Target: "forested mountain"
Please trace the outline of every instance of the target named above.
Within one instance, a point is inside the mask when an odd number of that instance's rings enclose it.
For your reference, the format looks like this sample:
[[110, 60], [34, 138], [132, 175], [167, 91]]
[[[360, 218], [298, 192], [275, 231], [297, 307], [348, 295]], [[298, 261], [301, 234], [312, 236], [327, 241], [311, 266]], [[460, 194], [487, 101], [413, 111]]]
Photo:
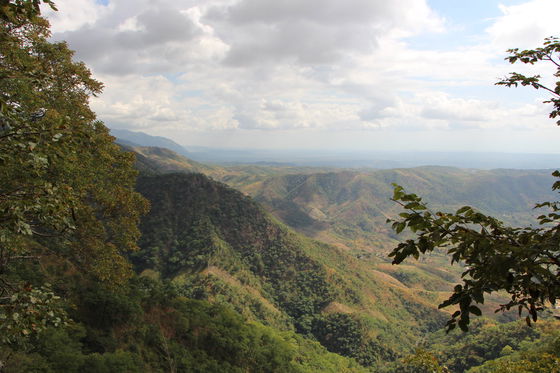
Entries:
[[140, 241], [141, 250], [132, 256], [133, 263], [145, 275], [167, 278], [184, 291], [185, 296], [231, 304], [246, 317], [285, 330], [295, 329], [299, 333], [318, 340], [330, 350], [355, 358], [363, 364], [369, 366], [396, 359], [411, 348], [417, 336], [439, 328], [447, 317], [435, 309], [430, 298], [438, 294], [427, 291], [416, 291], [408, 289], [395, 279], [386, 279], [387, 275], [374, 270], [366, 263], [353, 257], [334, 247], [314, 241], [294, 233], [274, 220], [252, 200], [239, 192], [199, 174], [171, 174], [160, 176], [141, 177], [137, 189], [151, 202], [152, 210], [140, 225], [143, 235]]
[[[414, 365], [422, 354], [400, 360], [413, 347], [408, 342], [437, 328], [446, 319], [429, 310], [442, 300], [458, 278], [461, 267], [449, 268], [443, 256], [435, 255], [421, 262], [393, 267], [384, 260], [360, 251], [349, 251], [345, 244], [342, 250], [300, 236], [279, 225], [250, 199], [224, 185], [197, 174], [142, 177], [137, 188], [152, 202], [153, 210], [143, 222], [142, 250], [133, 256], [133, 261], [146, 276], [169, 278], [186, 296], [232, 305], [249, 320], [258, 320], [281, 330], [291, 329], [318, 340], [331, 351], [354, 357], [364, 365], [387, 371], [403, 371], [409, 362]], [[550, 198], [539, 189], [550, 180], [547, 171], [520, 171], [510, 170], [480, 171], [437, 168], [381, 171], [379, 175], [345, 171], [273, 176], [255, 183], [241, 184], [248, 190], [269, 191], [263, 186], [278, 185], [278, 181], [292, 178], [304, 181], [293, 195], [295, 201], [322, 202], [324, 206], [362, 201], [368, 197], [390, 212], [390, 202], [382, 202], [383, 190], [389, 191], [390, 182], [413, 181], [415, 187], [423, 186], [436, 207], [456, 208], [475, 199], [488, 209], [520, 214], [518, 219], [532, 219], [522, 213], [532, 198]], [[451, 345], [449, 340], [436, 347], [441, 336], [432, 338], [428, 347], [445, 364], [457, 372], [463, 369], [454, 365], [444, 353]], [[467, 367], [473, 367], [503, 355], [483, 354]], [[454, 188], [455, 203], [442, 197], [442, 188]], [[484, 310], [490, 316], [499, 303], [499, 299], [490, 299]], [[501, 197], [515, 195], [517, 203], [503, 204]], [[485, 195], [488, 185], [496, 186], [500, 193]], [[520, 343], [525, 337], [524, 333], [512, 339]], [[351, 214], [337, 221], [352, 222]], [[448, 181], [430, 185], [431, 179]], [[533, 337], [535, 341], [546, 337], [540, 334]], [[458, 351], [456, 356], [465, 356], [466, 351]], [[475, 342], [466, 340], [465, 349]], [[266, 249], [274, 248], [274, 258]], [[373, 244], [368, 251], [375, 253]], [[516, 195], [520, 190], [527, 193]]]
[[[469, 347], [478, 340], [445, 339], [439, 334], [429, 335], [440, 329], [448, 316], [434, 307], [453, 281], [454, 274], [425, 262], [416, 267], [393, 268], [368, 257], [356, 258], [344, 250], [306, 238], [279, 223], [252, 199], [201, 174], [172, 174], [143, 176], [138, 179], [137, 190], [150, 201], [151, 211], [141, 222], [140, 251], [128, 255], [139, 274], [118, 289], [97, 282], [87, 275], [66, 270], [63, 262], [51, 261], [50, 267], [18, 272], [22, 279], [35, 282], [50, 281], [56, 293], [64, 293], [69, 303], [68, 315], [73, 321], [63, 328], [50, 327], [38, 335], [27, 349], [1, 350], [7, 372], [31, 371], [60, 372], [143, 372], [147, 371], [224, 372], [266, 371], [275, 372], [325, 372], [398, 371], [422, 372], [426, 358], [430, 363], [438, 360], [458, 372], [496, 358], [495, 366], [518, 364], [501, 353], [484, 353], [462, 366], [461, 359], [471, 355]], [[553, 346], [555, 334], [548, 329], [538, 333], [519, 333], [507, 338], [511, 359], [541, 359], [551, 346], [529, 356], [527, 341]], [[431, 352], [413, 351], [420, 338], [428, 338], [425, 345]]]
[[465, 205], [470, 205], [485, 213], [493, 214], [511, 225], [533, 224], [539, 212], [531, 209], [535, 203], [555, 198], [550, 186], [552, 181], [551, 170], [475, 170], [444, 167], [423, 167], [404, 169], [378, 170], [353, 170], [283, 166], [236, 165], [230, 166], [204, 165], [165, 149], [145, 147], [133, 148], [137, 155], [138, 169], [153, 173], [180, 172], [199, 172], [225, 183], [253, 197], [284, 223], [304, 234], [345, 248], [370, 251], [389, 250], [398, 241], [384, 220], [397, 214], [400, 206], [390, 200], [394, 182], [423, 196], [433, 209], [455, 210]]
[[551, 170], [471, 170], [441, 167], [420, 167], [422, 168], [367, 171], [344, 171], [294, 175], [280, 175], [240, 188], [249, 193], [288, 225], [313, 237], [354, 249], [377, 251], [392, 248], [396, 238], [385, 222], [386, 218], [398, 215], [400, 206], [390, 200], [394, 182], [423, 196], [432, 208], [453, 211], [465, 205], [473, 206], [483, 212], [490, 213], [513, 225], [522, 225], [536, 222], [537, 211], [531, 210], [535, 203], [553, 198], [550, 186], [552, 181]]
[[[552, 178], [549, 170], [470, 170], [441, 167], [426, 167], [410, 169], [380, 170], [347, 170], [252, 166], [247, 165], [227, 167], [213, 166], [202, 171], [214, 178], [223, 181], [253, 197], [271, 213], [285, 224], [305, 235], [334, 245], [365, 262], [377, 271], [409, 288], [442, 292], [437, 296], [432, 295], [432, 304], [438, 304], [442, 294], [454, 287], [463, 269], [459, 266], [450, 266], [447, 257], [436, 253], [420, 262], [413, 262], [399, 266], [390, 266], [387, 254], [398, 242], [397, 237], [386, 222], [387, 218], [396, 216], [400, 212], [397, 204], [390, 200], [392, 193], [392, 183], [398, 183], [425, 196], [433, 208], [453, 211], [467, 204], [477, 207], [484, 212], [493, 214], [512, 224], [534, 223], [538, 211], [531, 208], [536, 202], [550, 199], [552, 195], [549, 185]], [[190, 160], [167, 151], [164, 157], [156, 157], [147, 153], [138, 157], [152, 160], [153, 171], [167, 172], [170, 164], [180, 161], [175, 169], [190, 172], [195, 171]], [[491, 309], [496, 303], [491, 302], [487, 309]]]
[[[504, 214], [513, 221], [531, 221], [521, 210], [547, 194], [539, 192], [547, 172], [505, 171], [484, 172], [438, 168], [361, 172], [275, 165], [221, 167], [194, 162], [164, 148], [138, 147], [133, 140], [120, 147], [89, 107], [89, 98], [101, 92], [102, 84], [94, 79], [84, 64], [75, 62], [66, 42], [51, 42], [48, 22], [41, 15], [41, 5], [55, 7], [51, 0], [19, 0], [0, 3], [0, 236], [0, 372], [75, 372], [234, 372], [462, 372], [559, 371], [560, 332], [551, 312], [538, 314], [543, 321], [535, 328], [489, 320], [476, 321], [470, 334], [452, 333], [444, 335], [441, 328], [454, 309], [442, 311], [437, 308], [464, 268], [443, 266], [444, 256], [437, 251], [412, 265], [392, 267], [385, 256], [386, 242], [396, 242], [381, 220], [396, 213], [388, 199], [391, 181], [425, 192], [437, 207], [453, 208], [469, 202], [484, 210]], [[501, 298], [487, 298], [485, 313], [497, 307]], [[539, 285], [540, 279], [528, 272], [528, 282]], [[558, 261], [543, 263], [557, 271]], [[176, 146], [163, 138], [156, 144]]]

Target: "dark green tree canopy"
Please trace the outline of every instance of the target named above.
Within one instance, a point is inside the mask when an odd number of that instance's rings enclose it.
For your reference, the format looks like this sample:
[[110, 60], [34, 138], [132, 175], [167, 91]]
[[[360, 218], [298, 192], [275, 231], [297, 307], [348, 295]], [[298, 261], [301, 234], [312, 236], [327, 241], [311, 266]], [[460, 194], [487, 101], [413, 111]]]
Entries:
[[[536, 208], [549, 208], [549, 213], [538, 216], [539, 227], [509, 227], [499, 220], [476, 211], [472, 207], [464, 206], [454, 213], [432, 212], [421, 198], [414, 194], [405, 192], [401, 186], [395, 185], [393, 199], [406, 210], [395, 220], [388, 220], [397, 234], [407, 228], [417, 236], [400, 243], [390, 254], [394, 264], [399, 264], [409, 257], [415, 258], [439, 248], [447, 251], [451, 258], [451, 264], [457, 262], [464, 266], [463, 283], [456, 286], [451, 297], [438, 307], [458, 307], [447, 324], [448, 331], [458, 326], [467, 331], [471, 314], [481, 316], [481, 310], [475, 305], [484, 303], [485, 295], [500, 291], [506, 291], [511, 299], [496, 311], [503, 311], [516, 308], [521, 316], [525, 310], [527, 323], [538, 320], [539, 312], [549, 305], [555, 305], [560, 298], [560, 202], [545, 202], [537, 204]], [[546, 90], [554, 96], [545, 102], [553, 105], [550, 118], [560, 116], [560, 42], [558, 38], [546, 38], [543, 47], [532, 50], [509, 49], [509, 63], [519, 62], [529, 64], [540, 62], [551, 62], [557, 71], [553, 74], [557, 81], [555, 87], [550, 88], [542, 85], [540, 75], [530, 76], [514, 73], [495, 84], [510, 87], [520, 85]], [[552, 190], [560, 190], [560, 180], [552, 185]], [[560, 179], [560, 171], [555, 171], [552, 176]]]
[[[52, 296], [43, 296], [37, 293], [42, 286], [20, 278], [13, 268], [30, 263], [66, 263], [72, 272], [88, 274], [107, 283], [117, 284], [130, 274], [129, 265], [121, 254], [135, 248], [139, 233], [137, 226], [140, 214], [147, 208], [144, 199], [134, 191], [136, 172], [133, 168], [133, 156], [120, 150], [104, 125], [96, 119], [88, 104], [89, 97], [101, 92], [102, 84], [92, 78], [90, 72], [84, 64], [73, 61], [73, 53], [64, 42], [54, 43], [47, 40], [50, 34], [48, 21], [40, 17], [40, 3], [54, 4], [47, 0], [1, 0], [0, 5], [0, 318], [9, 319], [19, 325], [25, 324], [18, 309], [24, 304], [19, 300], [52, 300]], [[11, 324], [4, 322], [0, 326], [0, 335], [10, 339], [3, 327]], [[14, 326], [12, 331], [31, 330]], [[38, 327], [42, 324], [29, 321], [29, 325]]]

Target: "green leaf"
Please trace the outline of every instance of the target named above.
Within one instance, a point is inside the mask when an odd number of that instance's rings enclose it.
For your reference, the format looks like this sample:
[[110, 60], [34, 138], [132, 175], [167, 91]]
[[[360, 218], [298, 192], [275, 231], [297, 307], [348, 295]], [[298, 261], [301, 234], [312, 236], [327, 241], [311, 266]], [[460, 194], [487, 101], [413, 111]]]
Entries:
[[481, 310], [476, 306], [475, 307], [474, 305], [469, 307], [469, 312], [477, 316], [481, 316], [482, 314]]
[[460, 319], [462, 320], [459, 320], [458, 325], [463, 332], [467, 332], [469, 330], [468, 325], [468, 321], [464, 319]]

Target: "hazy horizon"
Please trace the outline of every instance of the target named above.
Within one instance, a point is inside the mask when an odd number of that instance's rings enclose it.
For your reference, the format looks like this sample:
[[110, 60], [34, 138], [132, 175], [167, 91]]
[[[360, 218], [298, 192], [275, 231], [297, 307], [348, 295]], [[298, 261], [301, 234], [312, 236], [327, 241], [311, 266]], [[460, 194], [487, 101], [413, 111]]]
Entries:
[[281, 163], [304, 166], [366, 168], [402, 168], [426, 166], [436, 166], [483, 169], [509, 168], [518, 169], [556, 169], [560, 164], [560, 154], [538, 153], [467, 152], [403, 151], [362, 151], [342, 150], [334, 151], [299, 149], [280, 149], [272, 150], [241, 148], [223, 148], [195, 147], [186, 148], [191, 151], [190, 157], [199, 161], [226, 163]]
[[159, 136], [153, 137], [142, 132], [124, 130], [112, 130], [113, 134], [122, 142], [144, 146], [152, 146], [165, 147], [190, 158], [202, 162], [228, 164], [242, 163], [251, 164], [282, 164], [300, 166], [356, 168], [400, 168], [424, 166], [443, 166], [484, 169], [503, 168], [528, 169], [556, 169], [560, 163], [560, 154], [540, 153], [520, 153], [441, 151], [392, 151], [341, 149], [337, 150], [297, 149], [274, 149], [209, 147], [180, 144], [171, 139]]

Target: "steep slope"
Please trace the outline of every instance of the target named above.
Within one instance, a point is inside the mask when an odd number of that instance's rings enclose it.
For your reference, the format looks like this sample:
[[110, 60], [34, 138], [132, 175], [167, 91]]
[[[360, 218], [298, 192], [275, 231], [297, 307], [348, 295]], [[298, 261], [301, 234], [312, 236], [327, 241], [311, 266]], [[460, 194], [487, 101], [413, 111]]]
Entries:
[[549, 200], [554, 197], [550, 189], [551, 181], [550, 170], [474, 170], [445, 167], [424, 167], [405, 169], [379, 170], [349, 170], [271, 165], [239, 165], [221, 166], [201, 164], [167, 149], [146, 147], [131, 148], [137, 155], [137, 166], [141, 171], [152, 174], [172, 172], [199, 172], [225, 183], [253, 197], [286, 224], [307, 235], [346, 248], [379, 252], [386, 251], [395, 246], [396, 238], [385, 222], [386, 218], [397, 215], [399, 207], [390, 200], [392, 193], [392, 183], [396, 183], [424, 197], [434, 209], [452, 210], [468, 204], [515, 225], [526, 225], [535, 222], [531, 207], [538, 201]]
[[[38, 276], [47, 276], [58, 292], [69, 297], [65, 308], [72, 321], [59, 325], [48, 325], [21, 349], [9, 342], [0, 345], [0, 356], [2, 360], [2, 372], [10, 373], [31, 372], [75, 373], [93, 372], [137, 373], [190, 372], [230, 372], [234, 373], [255, 372], [298, 373], [364, 373], [368, 371], [354, 360], [329, 352], [317, 342], [305, 338], [291, 331], [282, 331], [255, 321], [249, 321], [226, 305], [191, 299], [179, 293], [181, 289], [168, 282], [151, 279], [145, 276], [135, 276], [118, 287], [110, 287], [87, 278], [87, 273], [69, 273], [65, 271], [53, 271], [54, 263], [49, 263], [50, 274], [45, 273], [45, 266], [37, 265], [34, 272], [22, 271], [27, 280], [36, 281]], [[41, 311], [29, 308], [31, 318]], [[30, 304], [37, 303], [37, 298], [30, 297]]]
[[426, 332], [440, 327], [447, 317], [430, 305], [432, 294], [424, 290], [409, 289], [393, 278], [373, 270], [367, 261], [358, 260], [331, 246], [316, 242], [294, 233], [269, 217], [259, 205], [241, 193], [199, 174], [171, 174], [167, 175], [142, 177], [138, 182], [138, 191], [151, 201], [152, 210], [142, 223], [143, 238], [140, 243], [142, 250], [134, 255], [132, 259], [138, 269], [147, 275], [169, 278], [186, 296], [230, 304], [247, 318], [261, 321], [276, 328], [289, 329], [293, 328], [300, 333], [317, 339], [331, 351], [357, 358], [363, 365], [371, 365], [396, 358], [401, 352], [411, 348], [415, 340]]
[[[390, 200], [392, 193], [392, 183], [398, 183], [426, 198], [434, 209], [454, 210], [468, 203], [509, 223], [522, 225], [534, 222], [531, 206], [536, 202], [553, 198], [550, 188], [550, 170], [471, 170], [443, 167], [426, 167], [410, 169], [380, 170], [336, 170], [303, 168], [286, 166], [269, 166], [237, 165], [226, 167], [214, 167], [200, 170], [216, 179], [221, 180], [253, 197], [265, 206], [267, 210], [292, 228], [308, 236], [334, 245], [347, 251], [358, 259], [369, 270], [374, 269], [377, 276], [414, 292], [427, 291], [423, 296], [436, 306], [444, 298], [457, 282], [462, 271], [461, 266], [450, 266], [447, 256], [436, 253], [417, 262], [412, 262], [399, 266], [390, 266], [387, 254], [403, 237], [396, 237], [385, 220], [400, 213], [399, 206]], [[193, 172], [192, 162], [172, 152], [165, 153], [161, 160], [148, 151], [145, 159], [158, 161], [152, 164], [156, 173], [166, 169], [162, 162], [169, 164], [181, 159], [187, 172]], [[495, 298], [485, 307], [490, 314], [499, 299]]]

